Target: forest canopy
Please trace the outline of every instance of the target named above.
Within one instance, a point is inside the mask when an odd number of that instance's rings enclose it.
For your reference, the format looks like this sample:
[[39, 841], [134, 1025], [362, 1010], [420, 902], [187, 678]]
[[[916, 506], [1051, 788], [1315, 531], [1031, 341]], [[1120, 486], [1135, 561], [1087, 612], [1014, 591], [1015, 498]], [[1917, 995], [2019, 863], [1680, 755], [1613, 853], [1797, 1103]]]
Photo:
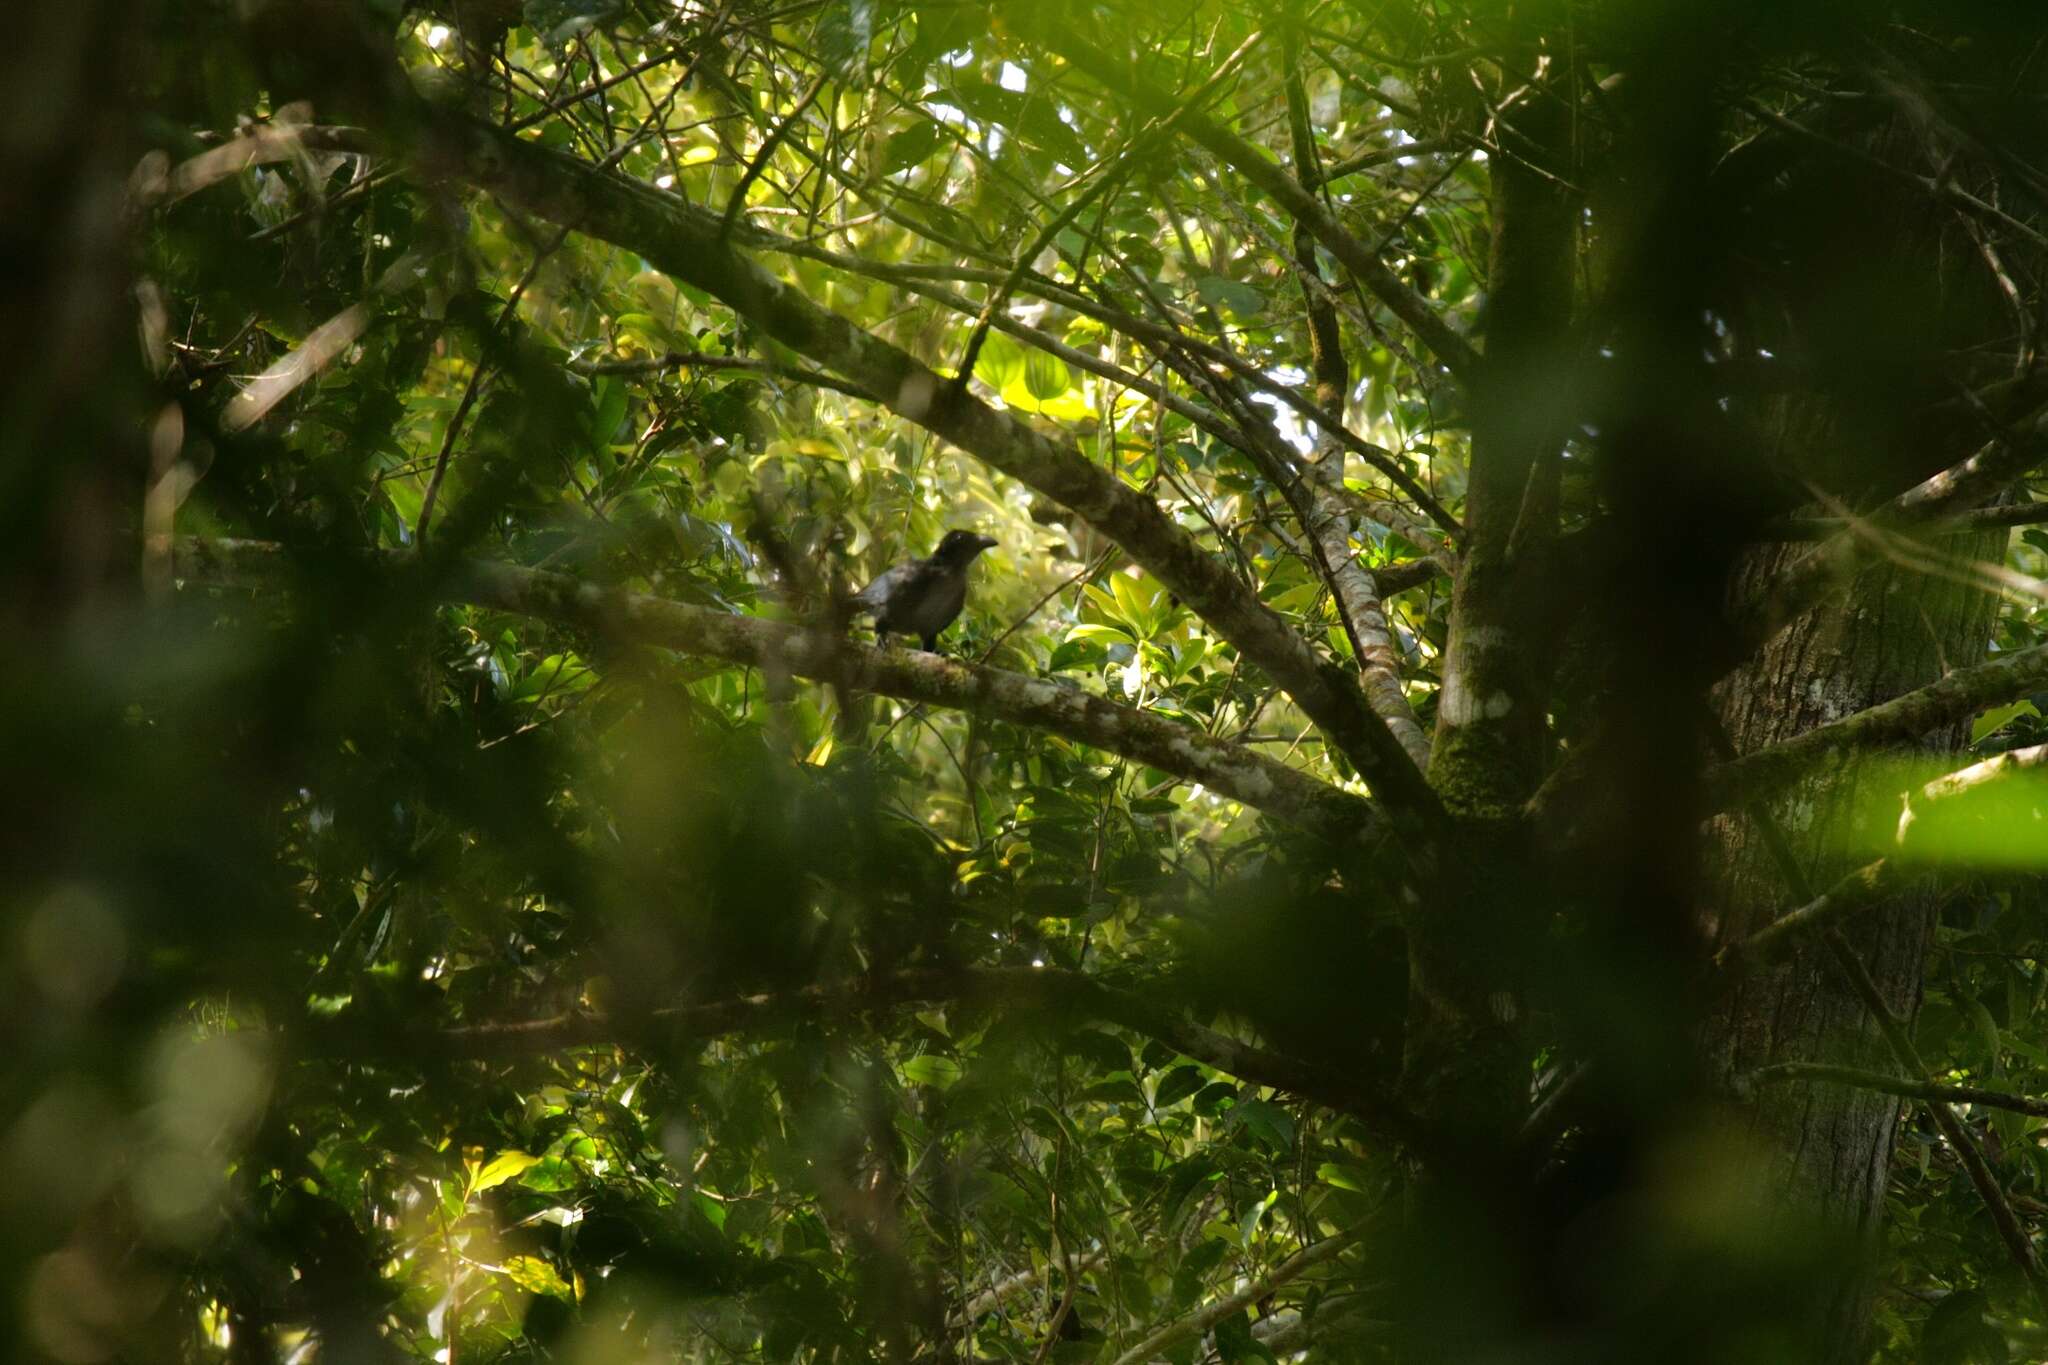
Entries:
[[[0, 102], [0, 478], [5, 1028], [16, 1100], [0, 1126], [0, 1342], [32, 1361], [1124, 1364], [1313, 1361], [2009, 1362], [2048, 1354], [2048, 502], [2035, 500], [2048, 450], [2048, 16], [1993, 2], [1645, 4], [1610, 0], [76, 0], [19, 14]], [[965, 608], [878, 636], [876, 581], [953, 533]]]

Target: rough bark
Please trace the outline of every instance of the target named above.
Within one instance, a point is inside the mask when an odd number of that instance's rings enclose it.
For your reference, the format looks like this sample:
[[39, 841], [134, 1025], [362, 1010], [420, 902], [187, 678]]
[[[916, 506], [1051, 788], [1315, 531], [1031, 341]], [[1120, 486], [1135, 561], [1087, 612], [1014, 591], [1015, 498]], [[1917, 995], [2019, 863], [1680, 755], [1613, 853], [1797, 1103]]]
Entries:
[[[1519, 1038], [1518, 961], [1533, 919], [1518, 813], [1540, 779], [1549, 673], [1542, 597], [1549, 588], [1540, 569], [1554, 542], [1559, 434], [1537, 395], [1556, 379], [1570, 317], [1576, 232], [1573, 206], [1554, 181], [1517, 162], [1498, 160], [1491, 164], [1493, 209], [1489, 350], [1471, 394], [1473, 434], [1465, 516], [1466, 536], [1452, 607], [1428, 778], [1467, 838], [1463, 863], [1409, 923], [1410, 1011], [1404, 1073], [1417, 1105], [1434, 1117], [1477, 1134], [1504, 1132], [1526, 1101], [1527, 1059]], [[1563, 131], [1545, 106], [1525, 118], [1525, 134], [1546, 146]]]
[[1805, 731], [1783, 743], [1722, 765], [1708, 774], [1708, 797], [1716, 810], [1772, 795], [1803, 778], [1825, 778], [1862, 748], [1903, 740], [1910, 740], [2048, 686], [2048, 647], [2037, 646], [1949, 672], [1935, 682], [1842, 721]]
[[[1525, 1009], [1529, 950], [1547, 914], [1518, 815], [1541, 776], [1549, 680], [1544, 564], [1554, 546], [1560, 432], [1541, 396], [1567, 362], [1576, 230], [1574, 208], [1555, 182], [1517, 161], [1490, 162], [1493, 228], [1487, 353], [1468, 389], [1473, 432], [1462, 541], [1428, 775], [1461, 833], [1458, 861], [1407, 918], [1409, 996], [1402, 1064], [1403, 1098], [1420, 1114], [1470, 1144], [1468, 1168], [1458, 1181], [1420, 1181], [1408, 1199], [1400, 1357], [1405, 1361], [1462, 1361], [1485, 1353], [1519, 1307], [1503, 1309], [1507, 1281], [1536, 1282], [1533, 1264], [1495, 1280], [1480, 1266], [1492, 1257], [1520, 1258], [1519, 1230], [1495, 1242], [1478, 1230], [1526, 1191], [1512, 1177], [1514, 1137], [1529, 1104], [1530, 1050]], [[1562, 131], [1551, 105], [1517, 116], [1525, 136], [1548, 147]]]
[[[1992, 627], [1996, 601], [1970, 588], [1885, 567], [1863, 573], [1843, 606], [1802, 615], [1718, 689], [1717, 708], [1738, 753], [1754, 753], [1934, 681], [1955, 661], [1981, 657]], [[1901, 1106], [1894, 1096], [1807, 1081], [1762, 1089], [1749, 1113], [1750, 1132], [1770, 1161], [1758, 1187], [1788, 1229], [1822, 1228], [1865, 1250], [1873, 1250]], [[1702, 1048], [1712, 1070], [1724, 1079], [1776, 1063], [1816, 1062], [1896, 1072], [1878, 1029], [1821, 944], [1814, 941], [1784, 961], [1739, 979], [1708, 1019]], [[1881, 765], [1861, 762], [1794, 786], [1768, 807], [1795, 850], [1808, 885], [1827, 886], [1866, 857], [1869, 842], [1859, 822], [1891, 810]], [[1746, 936], [1800, 899], [1780, 875], [1755, 820], [1731, 813], [1713, 826], [1717, 872], [1706, 928], [1717, 948]], [[1910, 886], [1844, 929], [1891, 1008], [1908, 1017], [1917, 1007], [1938, 892]], [[1850, 1261], [1815, 1314], [1816, 1360], [1848, 1362], [1865, 1358], [1870, 1300], [1867, 1267]], [[1740, 587], [1753, 591], [1779, 571], [1787, 550], [1754, 559]], [[1930, 749], [1954, 748], [1963, 728], [1952, 723], [1921, 740]], [[2003, 538], [1995, 533], [1973, 551], [1995, 558]]]

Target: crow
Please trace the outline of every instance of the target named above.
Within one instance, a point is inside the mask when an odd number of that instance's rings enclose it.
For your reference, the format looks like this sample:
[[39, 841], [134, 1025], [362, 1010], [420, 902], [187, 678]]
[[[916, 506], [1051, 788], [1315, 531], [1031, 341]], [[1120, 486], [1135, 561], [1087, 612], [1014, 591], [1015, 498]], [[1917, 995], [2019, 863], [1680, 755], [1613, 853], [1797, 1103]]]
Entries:
[[958, 529], [947, 532], [928, 559], [911, 561], [888, 569], [849, 600], [856, 613], [872, 614], [878, 638], [893, 633], [919, 636], [926, 652], [936, 652], [937, 636], [958, 616], [964, 606], [968, 567], [981, 552], [997, 544], [994, 538]]

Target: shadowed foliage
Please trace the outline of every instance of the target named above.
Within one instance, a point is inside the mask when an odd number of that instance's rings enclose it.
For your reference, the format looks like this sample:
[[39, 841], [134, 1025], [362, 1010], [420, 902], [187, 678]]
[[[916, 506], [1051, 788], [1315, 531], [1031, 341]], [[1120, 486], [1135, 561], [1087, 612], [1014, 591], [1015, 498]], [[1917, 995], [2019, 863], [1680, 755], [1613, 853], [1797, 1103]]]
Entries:
[[[4, 1024], [14, 1103], [0, 1127], [0, 1340], [20, 1358], [69, 1362], [725, 1361], [1057, 1365], [1338, 1361], [2009, 1362], [2048, 1351], [2047, 1186], [2048, 517], [2041, 509], [2048, 256], [2048, 19], [2009, 5], [1236, 0], [77, 0], [13, 15], [14, 65], [0, 88], [0, 611]], [[973, 562], [963, 609], [882, 616], [936, 654], [869, 637], [857, 588], [943, 544]]]

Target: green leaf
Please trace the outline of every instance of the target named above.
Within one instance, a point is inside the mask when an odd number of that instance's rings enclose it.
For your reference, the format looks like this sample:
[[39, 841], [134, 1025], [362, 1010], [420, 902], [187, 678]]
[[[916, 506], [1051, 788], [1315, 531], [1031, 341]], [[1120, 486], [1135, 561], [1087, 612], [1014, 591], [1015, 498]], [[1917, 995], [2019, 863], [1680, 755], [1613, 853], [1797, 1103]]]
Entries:
[[[1105, 659], [1105, 652], [1100, 644], [1089, 638], [1070, 638], [1054, 649], [1047, 666], [1048, 671], [1056, 673], [1072, 669], [1099, 667]], [[1121, 632], [1115, 632], [1119, 638], [1124, 638]]]
[[2039, 718], [2041, 713], [2030, 700], [2024, 699], [2007, 705], [1994, 708], [1981, 714], [1972, 722], [1971, 739], [1973, 743], [1979, 741], [2017, 717], [2028, 716]]
[[1987, 1007], [1975, 997], [1970, 997], [1962, 1002], [1966, 1014], [1975, 1025], [1985, 1051], [1985, 1068], [1994, 1076], [2002, 1072], [2003, 1050], [2001, 1043], [2001, 1031]]
[[603, 376], [595, 384], [589, 431], [593, 447], [602, 447], [613, 443], [617, 438], [626, 413], [629, 395], [625, 385], [614, 376]]
[[1024, 367], [1025, 385], [1032, 397], [1042, 402], [1050, 401], [1067, 392], [1072, 386], [1071, 374], [1066, 364], [1059, 358], [1033, 348], [1026, 353]]
[[964, 1070], [958, 1061], [940, 1055], [928, 1053], [906, 1060], [900, 1068], [905, 1079], [915, 1084], [928, 1085], [942, 1090], [950, 1088], [962, 1079]]
[[550, 1263], [536, 1256], [521, 1255], [512, 1257], [504, 1263], [504, 1273], [515, 1285], [529, 1293], [544, 1295], [560, 1299], [573, 1300], [575, 1296], [573, 1288]]
[[1369, 1193], [1368, 1176], [1358, 1167], [1325, 1162], [1317, 1167], [1317, 1178], [1322, 1184], [1359, 1193]]
[[1262, 1144], [1277, 1152], [1284, 1152], [1292, 1146], [1294, 1130], [1292, 1118], [1286, 1111], [1270, 1101], [1254, 1099], [1240, 1104], [1233, 1112], [1233, 1117]]
[[890, 136], [885, 143], [880, 158], [880, 168], [883, 174], [891, 174], [923, 161], [937, 150], [943, 139], [943, 133], [936, 121], [922, 121]]
[[1253, 1337], [1249, 1314], [1240, 1312], [1217, 1323], [1213, 1330], [1213, 1338], [1218, 1358], [1227, 1365], [1246, 1360], [1264, 1361], [1271, 1365], [1276, 1359], [1272, 1351]]
[[473, 1169], [466, 1191], [465, 1199], [514, 1179], [530, 1168], [540, 1163], [541, 1158], [521, 1151], [509, 1150], [501, 1153], [479, 1169]]
[[1203, 1238], [1182, 1257], [1174, 1269], [1173, 1294], [1178, 1307], [1186, 1308], [1203, 1296], [1207, 1277], [1221, 1261], [1230, 1248], [1223, 1242], [1212, 1238]]
[[1250, 1248], [1261, 1224], [1279, 1198], [1279, 1191], [1275, 1188], [1246, 1209], [1239, 1219], [1237, 1233], [1240, 1245]]
[[1991, 1319], [1991, 1307], [1985, 1294], [1980, 1289], [1958, 1289], [1947, 1294], [1928, 1316], [1920, 1331], [1919, 1356], [1924, 1365], [2004, 1365], [2010, 1358], [2004, 1334]]
[[1067, 1035], [1063, 1047], [1069, 1056], [1086, 1060], [1103, 1073], [1130, 1072], [1134, 1069], [1129, 1047], [1119, 1039], [1097, 1029], [1079, 1029]]
[[985, 339], [976, 364], [977, 374], [999, 392], [1014, 382], [1024, 374], [1028, 356], [1024, 347], [1004, 333], [991, 331]]
[[1201, 298], [1212, 307], [1226, 310], [1240, 320], [1253, 320], [1265, 311], [1266, 301], [1262, 293], [1250, 285], [1213, 275], [1198, 277], [1195, 283], [1196, 291]]
[[726, 1224], [728, 1213], [726, 1204], [700, 1191], [694, 1191], [691, 1196], [692, 1204], [700, 1215], [715, 1228], [722, 1231]]
[[1176, 1067], [1164, 1074], [1156, 1085], [1153, 1103], [1155, 1107], [1163, 1109], [1191, 1096], [1201, 1089], [1204, 1083], [1200, 1068], [1191, 1064]]
[[1087, 1087], [1082, 1093], [1082, 1098], [1089, 1101], [1142, 1106], [1144, 1102], [1143, 1093], [1132, 1078], [1125, 1074], [1103, 1080]]
[[1026, 143], [1052, 153], [1072, 169], [1086, 167], [1091, 158], [1078, 135], [1060, 119], [1053, 103], [1042, 95], [1008, 90], [988, 81], [962, 80], [949, 93], [958, 106], [979, 121], [1001, 124]]

